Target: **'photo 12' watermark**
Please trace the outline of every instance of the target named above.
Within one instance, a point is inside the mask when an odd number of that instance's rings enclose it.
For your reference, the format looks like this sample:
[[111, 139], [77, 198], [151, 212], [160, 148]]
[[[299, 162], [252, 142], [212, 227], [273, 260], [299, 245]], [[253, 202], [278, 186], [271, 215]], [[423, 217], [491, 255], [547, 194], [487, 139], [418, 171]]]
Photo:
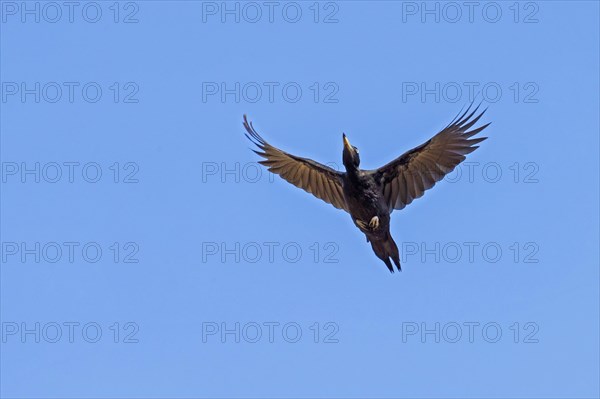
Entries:
[[321, 323], [320, 322], [304, 323], [292, 321], [281, 322], [277, 321], [264, 321], [260, 322], [252, 321], [242, 323], [240, 322], [222, 322], [208, 321], [202, 323], [202, 343], [233, 343], [237, 344], [242, 343], [264, 343], [273, 344], [282, 343], [293, 344], [302, 342], [315, 343], [313, 344], [323, 343], [328, 344], [339, 343], [338, 333], [339, 331], [339, 324], [330, 321]]
[[215, 263], [232, 264], [247, 263], [252, 264], [262, 262], [271, 263], [281, 263], [293, 264], [303, 261], [318, 263], [339, 263], [338, 254], [340, 250], [339, 245], [335, 242], [329, 242], [321, 243], [317, 242], [305, 243], [301, 243], [293, 241], [282, 242], [278, 241], [271, 241], [259, 242], [253, 241], [243, 242], [239, 241], [231, 242], [211, 242], [202, 242], [201, 247], [201, 255], [202, 263]]
[[130, 1], [8, 1], [1, 1], [0, 6], [0, 21], [4, 24], [54, 24], [65, 23], [72, 24], [76, 23], [99, 24], [103, 23], [126, 24], [139, 24], [140, 6], [138, 2]]
[[118, 104], [135, 104], [139, 103], [140, 86], [136, 82], [130, 81], [125, 82], [69, 81], [2, 81], [0, 97], [3, 104], [13, 103], [30, 104], [51, 103], [49, 104], [100, 103], [106, 102]]
[[205, 1], [201, 3], [202, 12], [201, 21], [205, 24], [215, 23], [228, 24], [258, 24], [262, 23], [271, 24], [277, 23], [294, 24], [306, 22], [316, 24], [338, 24], [340, 14], [340, 6], [338, 2], [328, 1], [287, 1], [283, 2], [279, 1]]
[[112, 322], [108, 323], [92, 321], [68, 321], [26, 322], [6, 321], [1, 323], [1, 338], [3, 344], [33, 344], [48, 343], [52, 344], [65, 343], [71, 344], [80, 343], [92, 344], [101, 343], [130, 344], [139, 342], [137, 335], [139, 331], [139, 325], [135, 322]]
[[115, 263], [139, 263], [139, 257], [140, 248], [139, 244], [133, 241], [121, 242], [110, 242], [102, 243], [95, 241], [47, 241], [43, 242], [39, 241], [2, 241], [0, 245], [2, 263], [13, 264], [17, 263], [26, 264], [30, 263], [41, 264], [72, 264], [77, 263], [94, 264], [103, 261]]
[[117, 184], [139, 184], [139, 163], [129, 161], [121, 162], [105, 162], [101, 163], [93, 161], [71, 161], [25, 162], [8, 161], [0, 163], [0, 172], [2, 184], [75, 184], [79, 183], [92, 184], [107, 182]]
[[484, 264], [495, 264], [503, 260], [517, 264], [536, 264], [540, 262], [540, 246], [536, 241], [514, 242], [506, 243], [495, 241], [481, 241], [419, 242], [403, 241], [400, 246], [401, 263], [408, 263], [437, 264], [446, 263], [453, 264], [457, 263]]
[[440, 23], [451, 24], [466, 23], [470, 24], [477, 23], [497, 24], [503, 22], [518, 24], [536, 24], [540, 22], [540, 6], [538, 2], [530, 1], [401, 1], [401, 23], [419, 23], [423, 24]]
[[492, 321], [467, 321], [459, 322], [455, 321], [443, 322], [421, 322], [409, 321], [402, 323], [401, 329], [402, 337], [402, 343], [418, 342], [423, 344], [436, 343], [434, 344], [446, 343], [450, 344], [465, 343], [469, 344], [480, 343], [495, 344], [503, 341], [518, 344], [534, 344], [539, 343], [539, 339], [537, 335], [539, 331], [539, 325], [534, 322], [519, 322], [503, 323]]
[[307, 83], [292, 81], [278, 82], [280, 81], [264, 81], [260, 82], [254, 81], [245, 82], [235, 81], [223, 82], [225, 81], [206, 81], [202, 83], [201, 94], [203, 103], [283, 103], [292, 104], [302, 102], [307, 102], [329, 104], [334, 104], [339, 103], [339, 99], [338, 95], [340, 90], [338, 83], [332, 81], [324, 82], [311, 82]]
[[446, 82], [404, 81], [401, 87], [401, 97], [403, 103], [452, 103], [467, 102], [472, 103], [478, 98], [482, 98], [486, 102], [491, 104], [497, 103], [503, 100], [514, 103], [525, 104], [536, 104], [540, 102], [539, 94], [540, 90], [539, 83], [532, 81], [503, 83], [491, 81], [482, 82], [472, 81], [457, 82], [457, 81]]

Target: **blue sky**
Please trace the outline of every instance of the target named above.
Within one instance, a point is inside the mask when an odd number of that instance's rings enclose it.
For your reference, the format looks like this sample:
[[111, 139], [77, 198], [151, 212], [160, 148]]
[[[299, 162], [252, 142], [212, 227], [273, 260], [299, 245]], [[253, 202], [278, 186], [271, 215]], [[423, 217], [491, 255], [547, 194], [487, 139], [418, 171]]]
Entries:
[[[0, 6], [1, 151], [1, 396], [9, 397], [597, 397], [599, 393], [598, 151], [599, 113], [599, 3], [558, 1], [478, 3], [362, 2], [233, 3], [182, 1], [97, 2], [76, 4], [1, 1]], [[375, 168], [432, 137], [475, 95], [487, 101], [488, 140], [461, 167], [404, 210], [393, 212], [391, 231], [402, 252], [403, 273], [390, 274], [346, 214], [258, 168], [242, 129], [242, 115], [247, 113], [258, 131], [276, 147], [340, 168], [343, 131], [361, 151], [362, 167]]]

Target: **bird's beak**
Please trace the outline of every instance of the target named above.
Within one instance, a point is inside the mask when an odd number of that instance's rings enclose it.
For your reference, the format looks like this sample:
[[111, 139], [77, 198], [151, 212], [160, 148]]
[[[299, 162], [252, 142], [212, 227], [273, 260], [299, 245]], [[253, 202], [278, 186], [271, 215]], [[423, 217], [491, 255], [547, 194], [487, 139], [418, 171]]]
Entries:
[[344, 146], [345, 147], [347, 151], [352, 152], [353, 150], [353, 148], [350, 143], [345, 134], [343, 134], [343, 138]]

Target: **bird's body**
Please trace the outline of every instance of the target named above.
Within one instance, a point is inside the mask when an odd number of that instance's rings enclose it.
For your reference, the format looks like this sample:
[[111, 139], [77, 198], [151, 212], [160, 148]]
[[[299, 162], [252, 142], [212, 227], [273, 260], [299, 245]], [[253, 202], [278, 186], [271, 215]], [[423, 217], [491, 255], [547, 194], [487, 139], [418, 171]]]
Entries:
[[254, 129], [244, 115], [244, 125], [248, 133], [247, 137], [257, 145], [261, 151], [254, 151], [265, 159], [261, 163], [286, 180], [336, 207], [349, 213], [355, 225], [364, 233], [374, 252], [386, 265], [390, 272], [394, 272], [392, 261], [401, 270], [398, 248], [390, 233], [390, 217], [393, 209], [401, 209], [420, 196], [464, 160], [466, 155], [477, 148], [475, 145], [486, 138], [471, 138], [490, 124], [468, 131], [482, 116], [483, 112], [472, 119], [477, 109], [469, 114], [470, 107], [463, 114], [456, 117], [449, 125], [427, 142], [409, 151], [382, 167], [374, 170], [363, 170], [359, 168], [360, 160], [358, 149], [350, 145], [348, 139], [343, 134], [343, 161], [346, 172], [339, 172], [312, 160], [291, 155], [268, 144]]
[[[348, 211], [354, 223], [365, 235], [377, 256], [384, 261], [391, 272], [395, 271], [389, 259], [393, 259], [396, 265], [400, 271], [399, 252], [390, 232], [391, 210], [385, 200], [382, 187], [373, 174], [363, 170], [350, 168], [342, 177], [342, 185], [344, 197]], [[377, 226], [373, 229], [373, 223], [369, 223], [374, 220], [376, 221]]]
[[358, 171], [355, 175], [346, 173], [343, 177], [342, 187], [346, 204], [353, 221], [370, 221], [373, 217], [377, 216], [379, 220], [379, 229], [374, 231], [360, 229], [366, 234], [369, 239], [377, 238], [383, 234], [383, 229], [389, 230], [390, 212], [389, 207], [385, 203], [381, 187], [377, 184], [372, 175], [368, 174], [363, 171]]

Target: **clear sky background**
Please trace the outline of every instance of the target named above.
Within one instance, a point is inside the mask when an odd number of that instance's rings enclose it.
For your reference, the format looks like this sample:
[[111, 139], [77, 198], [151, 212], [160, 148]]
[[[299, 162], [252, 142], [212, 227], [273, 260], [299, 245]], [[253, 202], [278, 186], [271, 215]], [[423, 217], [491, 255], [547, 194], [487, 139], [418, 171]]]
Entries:
[[[595, 1], [561, 1], [478, 3], [475, 8], [437, 3], [406, 2], [274, 3], [271, 15], [268, 4], [227, 3], [240, 14], [223, 14], [222, 2], [159, 1], [79, 3], [70, 11], [69, 6], [1, 1], [1, 13], [1, 297], [1, 396], [18, 398], [167, 397], [599, 397], [598, 155], [599, 151], [599, 6]], [[258, 168], [241, 124], [245, 112], [265, 139], [291, 153], [341, 165], [342, 131], [361, 150], [362, 166], [373, 169], [432, 137], [470, 101], [470, 88], [488, 103], [486, 140], [459, 170], [404, 210], [393, 212], [391, 231], [402, 252], [403, 273], [390, 274], [346, 214]]]

